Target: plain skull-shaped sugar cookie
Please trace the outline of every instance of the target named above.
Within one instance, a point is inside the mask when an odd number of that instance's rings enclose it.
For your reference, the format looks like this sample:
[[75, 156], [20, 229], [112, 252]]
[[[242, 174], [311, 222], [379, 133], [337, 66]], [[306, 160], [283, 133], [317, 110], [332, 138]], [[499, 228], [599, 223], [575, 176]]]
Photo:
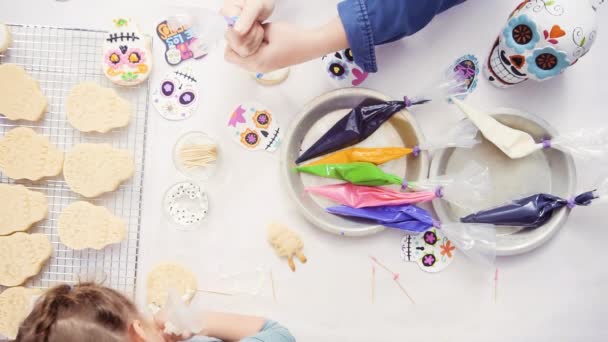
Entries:
[[41, 90], [37, 81], [27, 74], [25, 70], [20, 66], [12, 64], [0, 65], [0, 114], [11, 120], [17, 120], [38, 121], [46, 111], [47, 100]]
[[77, 145], [66, 156], [64, 164], [64, 177], [66, 182], [72, 191], [89, 198], [98, 196], [104, 193], [113, 191], [124, 181], [130, 178], [134, 171], [134, 166], [132, 158], [129, 152], [124, 150], [115, 149], [108, 144], [90, 144], [86, 143]]
[[30, 234], [19, 232], [12, 235], [0, 237], [0, 285], [10, 287], [21, 285], [29, 278], [39, 273], [42, 267], [51, 256], [53, 251], [51, 243], [46, 235], [40, 234]]
[[83, 132], [96, 132], [105, 133], [114, 128], [124, 127], [128, 125], [132, 114], [132, 109], [129, 102], [120, 97], [113, 89], [102, 87], [92, 82], [84, 82], [73, 87], [70, 92], [66, 100], [66, 109], [68, 122], [76, 129]]
[[31, 191], [22, 185], [18, 185], [0, 184], [0, 235], [8, 235], [18, 231], [24, 231], [30, 228], [32, 224], [45, 218], [47, 214], [48, 208], [47, 200], [44, 194], [35, 191]]
[[58, 229], [60, 241], [68, 247], [77, 250], [82, 250], [88, 248], [99, 250], [111, 244], [118, 243], [124, 240], [126, 233], [126, 229], [124, 221], [113, 215], [109, 210], [104, 207], [94, 205], [87, 202], [79, 201], [71, 204], [63, 210], [58, 219]]
[[0, 295], [0, 334], [10, 339], [15, 339], [20, 325], [30, 313], [33, 307], [36, 298], [44, 292], [40, 289], [37, 289], [21, 287], [14, 287], [4, 290]]
[[30, 128], [22, 127], [18, 127], [9, 131], [4, 137], [0, 139], [0, 170], [7, 176], [14, 179], [26, 179], [35, 181], [45, 177], [55, 176], [61, 173], [64, 158], [61, 152], [51, 145], [47, 137], [38, 134]]
[[104, 40], [102, 69], [106, 77], [115, 84], [127, 86], [133, 86], [141, 83], [147, 79], [151, 71], [152, 65], [152, 61], [151, 42], [150, 38], [142, 34], [137, 25], [130, 19], [120, 18], [113, 20], [113, 24], [108, 35]]
[[272, 224], [268, 226], [267, 235], [268, 240], [279, 256], [288, 258], [288, 263], [292, 271], [295, 271], [295, 265], [293, 259], [293, 255], [297, 256], [302, 263], [306, 263], [307, 259], [302, 252], [304, 246], [299, 236], [293, 231], [282, 225], [276, 224]]
[[185, 303], [189, 303], [194, 296], [198, 288], [197, 280], [195, 274], [188, 269], [180, 265], [171, 263], [163, 263], [158, 265], [148, 274], [147, 283], [147, 302], [150, 309], [154, 313], [164, 307], [168, 299], [170, 291], [176, 291], [182, 298]]

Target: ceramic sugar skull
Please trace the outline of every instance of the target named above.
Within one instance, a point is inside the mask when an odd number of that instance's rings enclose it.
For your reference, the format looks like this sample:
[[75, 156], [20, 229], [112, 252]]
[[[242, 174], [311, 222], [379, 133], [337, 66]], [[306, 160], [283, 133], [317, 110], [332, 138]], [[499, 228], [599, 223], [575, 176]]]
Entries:
[[165, 118], [169, 120], [182, 120], [190, 117], [196, 110], [198, 106], [198, 100], [199, 94], [197, 84], [197, 80], [192, 73], [190, 68], [179, 68], [168, 72], [154, 89], [152, 95], [152, 102], [156, 110]]
[[401, 256], [404, 261], [416, 262], [422, 270], [433, 273], [442, 271], [452, 262], [455, 254], [455, 247], [448, 238], [444, 236], [438, 228], [433, 228], [418, 235], [407, 235], [402, 239], [401, 246]]
[[586, 54], [594, 43], [598, 25], [597, 10], [604, 0], [527, 0], [519, 5], [511, 15], [506, 25], [500, 33], [490, 53], [485, 70], [489, 81], [495, 86], [503, 88], [515, 85], [528, 80], [544, 81], [560, 74]]
[[327, 55], [322, 58], [324, 65], [325, 72], [328, 74], [331, 79], [347, 86], [359, 86], [366, 80], [369, 75], [368, 73], [363, 71], [360, 67], [355, 64], [352, 49], [348, 48], [337, 52], [332, 55]]
[[146, 80], [151, 72], [152, 64], [152, 56], [150, 39], [141, 33], [137, 26], [131, 19], [120, 18], [114, 19], [112, 27], [105, 39], [103, 49], [103, 56], [102, 69], [105, 75], [114, 83], [127, 86], [136, 85]]
[[231, 114], [228, 124], [228, 129], [232, 139], [246, 149], [251, 151], [264, 150], [269, 152], [273, 152], [279, 147], [281, 139], [281, 130], [278, 122], [271, 112], [266, 106], [255, 103], [246, 103], [237, 106]]

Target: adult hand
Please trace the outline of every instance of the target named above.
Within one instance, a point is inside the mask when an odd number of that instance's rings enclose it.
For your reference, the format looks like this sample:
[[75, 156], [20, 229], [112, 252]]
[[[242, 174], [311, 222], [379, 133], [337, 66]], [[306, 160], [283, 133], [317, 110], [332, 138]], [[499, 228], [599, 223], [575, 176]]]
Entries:
[[262, 44], [264, 36], [264, 31], [261, 23], [267, 19], [272, 13], [274, 9], [274, 0], [225, 0], [221, 10], [221, 14], [227, 17], [238, 17], [234, 26], [226, 31], [225, 37], [231, 49], [242, 57], [247, 57], [255, 53]]

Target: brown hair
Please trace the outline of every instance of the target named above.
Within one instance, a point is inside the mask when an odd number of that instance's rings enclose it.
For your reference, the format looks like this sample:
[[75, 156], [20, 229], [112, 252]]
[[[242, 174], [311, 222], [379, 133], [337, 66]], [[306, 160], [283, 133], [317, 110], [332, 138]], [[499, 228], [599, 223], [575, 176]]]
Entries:
[[136, 319], [138, 315], [137, 309], [131, 301], [117, 291], [91, 283], [83, 283], [74, 286], [60, 285], [48, 290], [36, 303], [33, 310], [21, 325], [16, 340], [18, 342], [64, 342], [89, 341], [110, 342], [127, 341], [129, 328], [132, 319]]

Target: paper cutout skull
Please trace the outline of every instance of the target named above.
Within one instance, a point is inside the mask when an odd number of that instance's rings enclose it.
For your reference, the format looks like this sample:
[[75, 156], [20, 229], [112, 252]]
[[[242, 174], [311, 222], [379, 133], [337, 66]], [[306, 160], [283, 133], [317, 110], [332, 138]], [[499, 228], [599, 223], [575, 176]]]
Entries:
[[155, 86], [152, 96], [152, 102], [155, 108], [165, 119], [172, 120], [181, 120], [189, 118], [196, 110], [198, 106], [198, 101], [199, 93], [197, 85], [197, 81], [190, 68], [182, 67], [184, 68], [175, 69], [167, 73], [159, 83]]
[[102, 69], [105, 75], [114, 83], [121, 85], [129, 86], [136, 85], [146, 80], [151, 72], [152, 64], [152, 56], [150, 39], [141, 33], [136, 24], [130, 19], [119, 18], [121, 19], [114, 19], [112, 28], [104, 41]]
[[432, 228], [427, 231], [418, 235], [406, 235], [401, 242], [401, 258], [405, 261], [412, 262], [416, 262], [422, 270], [431, 273], [436, 273], [441, 271], [448, 267], [454, 259], [455, 251], [455, 246], [437, 228]]
[[281, 129], [275, 117], [267, 107], [263, 105], [255, 103], [245, 103], [237, 106], [231, 114], [228, 124], [228, 129], [233, 140], [246, 149], [251, 151], [264, 150], [269, 152], [273, 152], [280, 146], [281, 136]]
[[368, 78], [369, 74], [356, 65], [354, 61], [354, 56], [351, 49], [348, 48], [342, 51], [336, 52], [332, 55], [327, 55], [322, 58], [324, 64], [324, 68], [332, 80], [350, 86], [359, 86]]
[[559, 75], [576, 62], [588, 52], [595, 41], [598, 23], [597, 14], [597, 8], [605, 1], [599, 0], [527, 0], [519, 5], [511, 15], [506, 25], [497, 38], [488, 58], [485, 70], [489, 81], [497, 87], [504, 88], [519, 84], [530, 79], [537, 81], [543, 81]]

